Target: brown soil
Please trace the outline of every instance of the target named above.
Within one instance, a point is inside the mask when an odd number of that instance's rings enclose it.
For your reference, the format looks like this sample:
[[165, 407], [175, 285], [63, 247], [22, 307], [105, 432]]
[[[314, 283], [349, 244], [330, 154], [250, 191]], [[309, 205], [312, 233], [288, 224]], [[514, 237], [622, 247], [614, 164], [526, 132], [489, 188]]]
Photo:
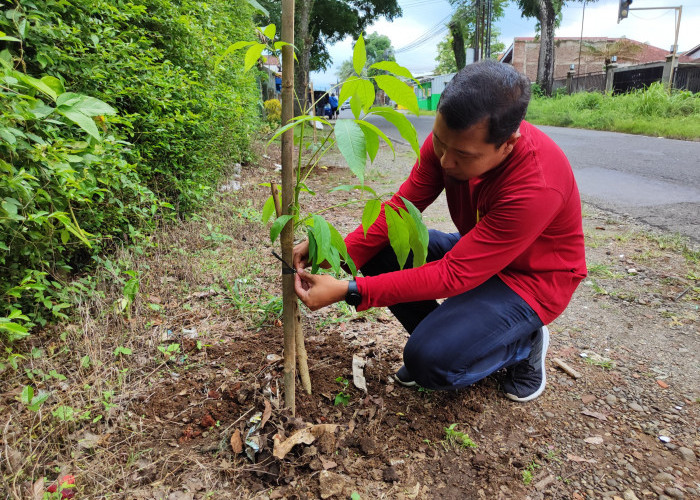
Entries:
[[[141, 273], [140, 295], [130, 319], [87, 312], [81, 324], [57, 329], [72, 332], [67, 339], [103, 332], [92, 354], [106, 363], [89, 379], [93, 388], [110, 379], [119, 388], [102, 420], [61, 423], [29, 412], [13, 398], [26, 379], [20, 374], [3, 376], [8, 388], [0, 400], [0, 414], [5, 415], [3, 468], [7, 495], [25, 499], [41, 476], [51, 481], [63, 473], [75, 474], [79, 498], [346, 498], [489, 499], [700, 498], [700, 457], [698, 289], [699, 261], [674, 238], [650, 233], [628, 221], [585, 207], [588, 260], [592, 275], [580, 287], [566, 312], [553, 323], [546, 392], [534, 402], [519, 405], [502, 397], [497, 374], [457, 393], [428, 391], [394, 386], [388, 377], [399, 367], [406, 334], [386, 309], [357, 315], [339, 305], [303, 315], [313, 395], [297, 390], [295, 419], [282, 407], [282, 327], [278, 319], [279, 269], [265, 231], [254, 219], [268, 192], [257, 185], [274, 177], [275, 153], [258, 164], [243, 168], [240, 191], [222, 195], [203, 218], [162, 233], [157, 245], [129, 263]], [[76, 368], [86, 346], [75, 341], [73, 353], [61, 357], [67, 381], [47, 380], [40, 384], [77, 408], [81, 397], [88, 406], [90, 390], [80, 391], [91, 375]], [[402, 147], [395, 162], [385, 148], [367, 178], [379, 190], [394, 190], [411, 166]], [[346, 168], [322, 168], [308, 183], [318, 194], [306, 207], [318, 208], [350, 198], [351, 194], [324, 194], [330, 186], [352, 182]], [[337, 424], [337, 428], [315, 427], [315, 442], [297, 445], [282, 459], [273, 457], [274, 443], [318, 424]], [[342, 233], [355, 227], [360, 208], [352, 206], [327, 215]], [[366, 360], [367, 394], [353, 386], [351, 365], [354, 354]], [[431, 208], [425, 215], [428, 226], [450, 229], [445, 210]], [[262, 418], [265, 426], [251, 434], [260, 447], [253, 460], [247, 455], [246, 434]], [[552, 364], [558, 357], [582, 374], [576, 380]], [[56, 343], [56, 330], [32, 341], [43, 350]], [[133, 348], [133, 356], [113, 358], [116, 345]], [[168, 357], [156, 348], [178, 343], [181, 350]], [[115, 287], [105, 284], [107, 299], [119, 296]], [[467, 435], [475, 447], [459, 445], [461, 435]], [[340, 392], [348, 396], [347, 404], [334, 404]], [[460, 432], [450, 440], [446, 428]], [[342, 164], [331, 156], [326, 163]]]

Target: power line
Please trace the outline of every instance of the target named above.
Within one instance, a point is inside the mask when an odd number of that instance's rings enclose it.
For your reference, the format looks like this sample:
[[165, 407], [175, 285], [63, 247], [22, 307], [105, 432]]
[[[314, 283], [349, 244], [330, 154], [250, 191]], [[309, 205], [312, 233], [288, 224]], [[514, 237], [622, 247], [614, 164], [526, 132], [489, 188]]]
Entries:
[[446, 32], [449, 28], [444, 24], [451, 18], [455, 11], [451, 12], [436, 24], [430, 28], [424, 33], [414, 40], [406, 45], [395, 50], [395, 53], [407, 52], [425, 43], [431, 39]]

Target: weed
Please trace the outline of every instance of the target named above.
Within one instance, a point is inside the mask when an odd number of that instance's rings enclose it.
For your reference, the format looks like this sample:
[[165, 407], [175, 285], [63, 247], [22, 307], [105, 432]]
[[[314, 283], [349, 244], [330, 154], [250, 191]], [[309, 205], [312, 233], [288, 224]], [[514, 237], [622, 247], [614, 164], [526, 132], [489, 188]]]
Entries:
[[180, 344], [176, 343], [172, 343], [167, 346], [158, 346], [158, 350], [162, 353], [166, 361], [170, 360], [177, 354], [181, 352]]
[[336, 396], [334, 402], [334, 406], [343, 405], [347, 405], [350, 400], [350, 394], [345, 392], [347, 389], [349, 384], [349, 380], [341, 376], [334, 379], [344, 387]]
[[608, 292], [598, 284], [596, 280], [591, 279], [590, 281], [590, 285], [596, 295], [608, 295]]
[[589, 263], [587, 265], [589, 276], [595, 276], [607, 278], [618, 279], [624, 277], [624, 275], [620, 273], [616, 273], [612, 271], [608, 265], [596, 263]]
[[30, 386], [25, 386], [22, 392], [19, 397], [19, 401], [25, 405], [30, 411], [37, 412], [41, 406], [50, 396], [50, 392], [39, 391], [39, 393], [35, 395], [34, 389]]
[[534, 471], [540, 468], [540, 465], [533, 460], [526, 468], [521, 471], [523, 483], [528, 486], [532, 481], [534, 477]]
[[233, 239], [231, 236], [221, 233], [221, 226], [213, 226], [209, 221], [205, 224], [208, 230], [208, 233], [201, 236], [206, 241], [212, 243], [217, 246], [226, 242], [233, 241]]
[[478, 446], [466, 433], [456, 430], [457, 423], [454, 423], [447, 427], [444, 428], [446, 439], [445, 437], [445, 441], [448, 445], [457, 446], [464, 448], [477, 448]]
[[113, 353], [115, 357], [125, 356], [129, 356], [132, 355], [132, 350], [128, 348], [122, 346], [118, 346], [114, 349]]
[[609, 359], [603, 358], [595, 358], [588, 357], [584, 358], [584, 363], [594, 366], [598, 366], [605, 369], [611, 369], [615, 367], [615, 365], [613, 361]]
[[282, 317], [282, 297], [273, 295], [266, 290], [253, 285], [252, 280], [248, 278], [234, 279], [233, 284], [227, 280], [223, 281], [226, 289], [226, 298], [231, 301], [244, 319], [253, 324], [254, 329], [259, 329], [266, 324], [271, 324]]

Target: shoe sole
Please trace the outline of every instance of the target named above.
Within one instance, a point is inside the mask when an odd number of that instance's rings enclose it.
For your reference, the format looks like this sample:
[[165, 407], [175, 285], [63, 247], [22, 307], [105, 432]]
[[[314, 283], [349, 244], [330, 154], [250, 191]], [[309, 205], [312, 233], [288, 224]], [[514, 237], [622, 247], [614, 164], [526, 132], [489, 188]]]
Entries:
[[546, 379], [545, 360], [548, 349], [550, 337], [547, 326], [542, 326], [543, 336], [543, 349], [541, 365], [541, 369], [543, 377], [541, 384], [537, 391], [525, 397], [519, 397], [515, 395], [507, 393], [505, 394], [508, 399], [518, 402], [525, 402], [530, 401], [540, 396], [544, 390], [546, 385]]
[[399, 384], [405, 387], [413, 387], [417, 385], [418, 384], [414, 381], [403, 381], [402, 381], [396, 374], [392, 375], [393, 380]]

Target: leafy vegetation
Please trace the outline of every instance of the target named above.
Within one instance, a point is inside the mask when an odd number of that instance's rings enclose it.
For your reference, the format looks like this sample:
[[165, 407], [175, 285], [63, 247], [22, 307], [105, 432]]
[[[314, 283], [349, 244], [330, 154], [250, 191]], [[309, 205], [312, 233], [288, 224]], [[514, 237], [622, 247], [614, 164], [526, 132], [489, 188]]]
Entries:
[[[145, 242], [145, 236], [161, 222], [176, 213], [186, 213], [206, 199], [213, 184], [228, 163], [249, 158], [248, 138], [257, 118], [251, 111], [258, 100], [254, 74], [243, 74], [236, 59], [215, 67], [215, 56], [251, 25], [252, 7], [224, 2], [145, 0], [118, 4], [105, 0], [89, 0], [35, 2], [20, 0], [4, 6], [0, 22], [0, 74], [3, 79], [0, 106], [0, 275], [0, 339], [12, 341], [27, 335], [32, 326], [66, 318], [77, 296], [95, 288], [89, 277], [71, 282], [74, 273], [101, 260], [100, 255], [123, 244]], [[131, 281], [120, 307], [127, 315], [137, 289]]]
[[[377, 155], [380, 138], [394, 150], [391, 140], [373, 124], [359, 117], [362, 111], [366, 116], [377, 115], [394, 124], [402, 136], [411, 146], [415, 154], [419, 157], [419, 146], [415, 129], [406, 116], [391, 108], [375, 106], [375, 85], [386, 93], [389, 98], [418, 115], [418, 100], [411, 87], [399, 78], [414, 80], [411, 73], [395, 62], [383, 60], [372, 63], [368, 58], [364, 39], [361, 35], [354, 45], [352, 64], [354, 75], [343, 82], [338, 101], [349, 101], [355, 119], [339, 119], [333, 124], [323, 118], [304, 113], [295, 117], [276, 132], [271, 141], [289, 130], [294, 130], [298, 151], [292, 213], [277, 216], [270, 228], [270, 239], [274, 243], [286, 225], [292, 220], [295, 228], [306, 227], [309, 243], [309, 256], [314, 274], [325, 261], [338, 274], [344, 269], [355, 275], [357, 270], [349, 255], [341, 234], [318, 213], [303, 214], [300, 199], [302, 193], [314, 195], [305, 182], [318, 165], [321, 158], [333, 147], [337, 147], [361, 184], [338, 186], [334, 190], [359, 191], [363, 196], [370, 195], [363, 210], [362, 223], [365, 233], [383, 211], [386, 217], [389, 241], [396, 254], [401, 269], [405, 264], [411, 251], [413, 254], [413, 265], [417, 267], [425, 263], [427, 253], [428, 233], [419, 210], [408, 200], [402, 199], [405, 207], [382, 204], [382, 196], [363, 182], [368, 157], [372, 162]], [[254, 62], [266, 51], [275, 54], [287, 43], [280, 41], [275, 42], [276, 27], [272, 24], [256, 29], [258, 41], [237, 41], [225, 51], [229, 53], [245, 48], [246, 68], [251, 68]], [[325, 137], [318, 143], [306, 135], [306, 128], [316, 122], [326, 127]], [[275, 193], [267, 199], [262, 212], [262, 223], [267, 223], [276, 211]], [[310, 109], [314, 109], [316, 104], [311, 102]]]
[[670, 92], [660, 83], [654, 83], [645, 89], [641, 89], [622, 95], [607, 95], [595, 92], [583, 92], [570, 95], [560, 95], [552, 98], [540, 97], [535, 91], [528, 110], [527, 120], [536, 124], [605, 130], [682, 139], [700, 139], [700, 94], [674, 90]]

